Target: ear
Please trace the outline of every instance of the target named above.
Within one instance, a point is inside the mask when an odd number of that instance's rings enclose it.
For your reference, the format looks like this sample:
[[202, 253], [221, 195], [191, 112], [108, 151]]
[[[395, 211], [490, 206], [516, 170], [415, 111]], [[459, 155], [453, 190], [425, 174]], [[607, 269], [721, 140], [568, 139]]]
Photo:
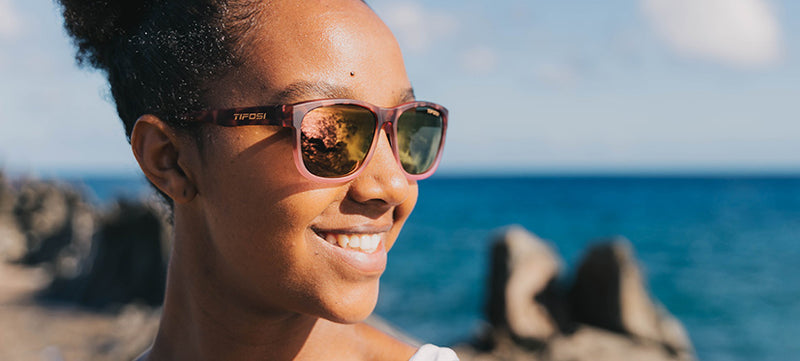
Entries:
[[135, 157], [146, 177], [160, 190], [171, 198], [176, 203], [181, 204], [190, 202], [197, 194], [197, 187], [187, 174], [191, 174], [181, 167], [185, 162], [181, 157], [186, 157], [188, 152], [184, 141], [183, 144], [172, 128], [159, 118], [153, 115], [147, 114], [140, 117], [136, 122], [131, 134], [131, 145]]

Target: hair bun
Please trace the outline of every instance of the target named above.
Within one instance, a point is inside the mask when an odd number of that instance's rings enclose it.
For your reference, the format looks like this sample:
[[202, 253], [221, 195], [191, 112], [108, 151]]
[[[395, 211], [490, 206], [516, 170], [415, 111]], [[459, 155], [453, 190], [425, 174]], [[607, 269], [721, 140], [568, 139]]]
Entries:
[[73, 38], [78, 47], [77, 60], [82, 63], [88, 60], [95, 67], [106, 69], [107, 64], [106, 57], [115, 40], [124, 39], [131, 33], [135, 33], [137, 28], [145, 19], [153, 8], [158, 5], [159, 0], [142, 0], [138, 1], [122, 0], [58, 0], [62, 6], [66, 29]]

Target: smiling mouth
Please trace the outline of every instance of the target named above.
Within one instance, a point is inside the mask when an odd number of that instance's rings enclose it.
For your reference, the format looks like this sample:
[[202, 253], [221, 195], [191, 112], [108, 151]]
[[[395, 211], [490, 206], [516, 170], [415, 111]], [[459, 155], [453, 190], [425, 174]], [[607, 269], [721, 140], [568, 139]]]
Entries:
[[382, 237], [382, 233], [367, 234], [357, 233], [352, 234], [338, 233], [316, 231], [317, 235], [324, 240], [333, 245], [344, 249], [367, 253], [372, 253], [376, 251], [381, 242]]

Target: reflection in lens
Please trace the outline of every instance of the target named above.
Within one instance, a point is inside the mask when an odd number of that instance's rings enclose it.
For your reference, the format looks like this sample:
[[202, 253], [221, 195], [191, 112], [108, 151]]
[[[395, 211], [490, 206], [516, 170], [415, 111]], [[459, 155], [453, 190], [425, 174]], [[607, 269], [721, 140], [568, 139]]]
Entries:
[[354, 105], [335, 105], [317, 108], [306, 114], [301, 125], [301, 147], [304, 165], [309, 172], [320, 177], [342, 177], [353, 173], [363, 162], [371, 145], [375, 131], [376, 121], [374, 114], [367, 109]]
[[443, 133], [443, 120], [439, 111], [429, 107], [418, 107], [404, 112], [397, 121], [397, 138], [400, 161], [405, 171], [411, 174], [420, 174], [429, 170], [435, 161], [441, 144]]

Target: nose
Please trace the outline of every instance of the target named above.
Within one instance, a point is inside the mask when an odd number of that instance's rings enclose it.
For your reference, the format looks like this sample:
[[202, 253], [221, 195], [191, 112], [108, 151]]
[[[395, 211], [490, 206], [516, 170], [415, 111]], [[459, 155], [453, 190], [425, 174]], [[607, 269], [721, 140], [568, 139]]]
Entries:
[[410, 195], [411, 187], [407, 178], [394, 157], [385, 129], [382, 129], [372, 157], [360, 174], [351, 183], [349, 195], [354, 201], [364, 204], [378, 203], [390, 206], [395, 206], [403, 203]]

